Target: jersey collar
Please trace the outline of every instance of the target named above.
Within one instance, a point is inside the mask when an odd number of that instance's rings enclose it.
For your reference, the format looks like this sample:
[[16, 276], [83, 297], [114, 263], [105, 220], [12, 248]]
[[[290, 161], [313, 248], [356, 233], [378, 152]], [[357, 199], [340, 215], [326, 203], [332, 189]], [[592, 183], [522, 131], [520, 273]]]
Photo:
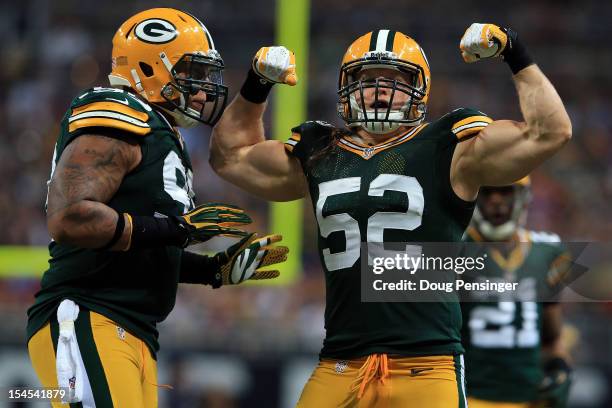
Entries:
[[411, 139], [419, 133], [424, 128], [429, 124], [425, 123], [409, 130], [382, 143], [370, 146], [367, 146], [352, 140], [345, 136], [339, 139], [337, 143], [339, 147], [361, 156], [363, 159], [368, 160], [378, 153], [385, 150], [403, 143]]
[[[518, 228], [511, 240], [517, 244], [515, 248], [511, 250], [506, 258], [499, 250], [490, 247], [489, 251], [491, 258], [501, 269], [511, 274], [523, 265], [532, 247], [532, 241], [529, 232], [523, 228]], [[479, 242], [486, 241], [475, 227], [471, 226], [465, 231], [474, 241]]]

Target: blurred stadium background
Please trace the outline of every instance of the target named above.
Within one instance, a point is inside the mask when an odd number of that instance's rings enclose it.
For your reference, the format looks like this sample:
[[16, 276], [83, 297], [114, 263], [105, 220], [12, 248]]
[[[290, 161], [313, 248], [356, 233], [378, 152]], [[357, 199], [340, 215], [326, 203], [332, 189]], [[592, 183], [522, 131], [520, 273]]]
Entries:
[[[469, 67], [460, 60], [457, 43], [466, 27], [473, 22], [497, 22], [515, 28], [525, 40], [536, 59], [563, 97], [573, 122], [574, 140], [559, 154], [534, 174], [533, 199], [529, 215], [529, 227], [557, 232], [567, 241], [608, 241], [612, 233], [611, 201], [612, 197], [612, 54], [608, 40], [612, 37], [612, 3], [603, 1], [459, 2], [452, 1], [344, 0], [312, 0], [310, 4], [307, 118], [339, 123], [335, 111], [338, 65], [345, 48], [356, 37], [375, 28], [394, 28], [414, 37], [426, 50], [432, 69], [431, 119], [460, 106], [475, 107], [495, 118], [519, 119], [518, 104], [507, 67], [493, 61]], [[136, 12], [153, 6], [176, 7], [195, 14], [208, 26], [226, 63], [225, 79], [233, 95], [239, 89], [253, 53], [261, 46], [275, 43], [275, 0], [175, 1], [132, 1], [24, 0], [0, 2], [0, 62], [0, 246], [40, 247], [48, 244], [44, 208], [46, 184], [59, 121], [78, 90], [107, 83], [112, 35], [122, 21]], [[303, 221], [303, 253], [297, 279], [289, 285], [234, 287], [214, 291], [200, 287], [181, 287], [174, 312], [160, 327], [162, 349], [159, 355], [159, 384], [171, 384], [175, 390], [160, 389], [160, 407], [288, 407], [295, 403], [302, 386], [314, 366], [323, 335], [324, 283], [315, 246], [316, 230], [309, 201], [304, 203], [303, 215], [275, 221], [292, 225]], [[576, 303], [564, 305], [577, 373], [570, 403], [574, 407], [612, 407], [612, 305], [608, 303]], [[38, 288], [41, 270], [28, 274], [28, 257], [16, 260], [0, 249], [0, 333], [0, 386], [36, 385], [25, 347], [25, 312]], [[270, 221], [268, 204], [242, 192], [219, 179], [208, 166], [208, 130], [202, 127], [184, 132], [195, 167], [195, 187], [199, 201], [226, 201], [247, 208], [257, 221], [254, 230], [266, 231]], [[11, 405], [1, 396], [0, 407]]]

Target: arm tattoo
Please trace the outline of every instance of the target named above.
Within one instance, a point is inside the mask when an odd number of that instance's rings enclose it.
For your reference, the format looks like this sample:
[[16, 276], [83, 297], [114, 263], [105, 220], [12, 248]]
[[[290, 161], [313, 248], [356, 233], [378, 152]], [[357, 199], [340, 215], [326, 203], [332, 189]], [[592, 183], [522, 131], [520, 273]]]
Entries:
[[117, 219], [116, 212], [106, 205], [117, 191], [125, 175], [137, 165], [140, 159], [140, 150], [130, 143], [100, 135], [83, 135], [74, 140], [63, 152], [58, 162], [49, 187], [49, 197], [47, 218], [54, 227], [60, 226], [70, 236], [70, 240], [80, 241], [84, 246], [99, 247], [108, 241], [114, 232]]
[[125, 174], [133, 168], [136, 160], [133, 147], [126, 142], [104, 136], [85, 135], [77, 138], [65, 149], [58, 163], [51, 182], [49, 196], [49, 213], [60, 211], [81, 200], [86, 200], [104, 203], [108, 202], [117, 191]]

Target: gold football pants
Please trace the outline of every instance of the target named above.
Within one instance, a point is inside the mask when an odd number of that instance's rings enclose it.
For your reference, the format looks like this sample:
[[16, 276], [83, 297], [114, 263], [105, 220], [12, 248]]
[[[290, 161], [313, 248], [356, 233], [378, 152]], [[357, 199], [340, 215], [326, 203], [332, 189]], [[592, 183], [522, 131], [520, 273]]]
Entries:
[[[102, 315], [82, 308], [74, 324], [77, 341], [89, 382], [92, 395], [84, 396], [95, 401], [96, 408], [116, 407], [139, 408], [157, 407], [156, 362], [145, 343]], [[58, 388], [56, 367], [56, 352], [59, 335], [58, 320], [54, 317], [28, 341], [29, 356], [43, 387]], [[66, 408], [67, 406], [54, 401], [53, 408]], [[82, 403], [72, 403], [69, 408], [80, 408]]]
[[297, 406], [299, 408], [373, 407], [380, 408], [447, 408], [466, 408], [463, 356], [390, 357], [385, 354], [374, 354], [367, 357], [345, 361], [330, 359], [321, 360], [305, 386]]
[[528, 408], [532, 407], [532, 403], [503, 402], [491, 401], [483, 400], [472, 397], [468, 397], [469, 408]]

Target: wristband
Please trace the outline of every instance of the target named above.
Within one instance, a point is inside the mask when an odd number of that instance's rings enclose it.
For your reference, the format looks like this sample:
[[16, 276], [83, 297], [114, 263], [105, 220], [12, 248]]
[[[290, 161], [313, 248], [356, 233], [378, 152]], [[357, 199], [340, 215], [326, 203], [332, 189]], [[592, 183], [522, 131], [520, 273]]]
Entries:
[[266, 80], [261, 77], [251, 68], [248, 73], [245, 81], [240, 90], [240, 93], [244, 99], [250, 102], [258, 104], [265, 102], [274, 84], [274, 83]]
[[107, 250], [113, 247], [120, 239], [123, 233], [125, 225], [125, 219], [123, 214], [119, 213], [118, 214], [118, 218], [115, 230], [113, 236], [109, 242], [98, 250], [102, 251]]
[[544, 364], [544, 370], [548, 372], [551, 371], [566, 371], [568, 372], [572, 371], [571, 367], [564, 358], [560, 357], [554, 357], [547, 360]]
[[507, 44], [501, 55], [506, 63], [508, 64], [513, 74], [516, 74], [523, 69], [530, 65], [535, 64], [522, 42], [518, 40], [518, 34], [513, 30], [507, 28], [503, 30], [507, 33]]
[[201, 255], [187, 251], [183, 251], [181, 259], [180, 276], [179, 282], [184, 283], [188, 283], [210, 285], [216, 289], [222, 285], [222, 278], [220, 270], [220, 265], [216, 256], [212, 257]]
[[130, 249], [142, 249], [169, 246], [185, 247], [188, 241], [188, 231], [182, 226], [176, 222], [173, 218], [167, 217], [143, 216], [131, 216], [132, 224], [131, 245]]

